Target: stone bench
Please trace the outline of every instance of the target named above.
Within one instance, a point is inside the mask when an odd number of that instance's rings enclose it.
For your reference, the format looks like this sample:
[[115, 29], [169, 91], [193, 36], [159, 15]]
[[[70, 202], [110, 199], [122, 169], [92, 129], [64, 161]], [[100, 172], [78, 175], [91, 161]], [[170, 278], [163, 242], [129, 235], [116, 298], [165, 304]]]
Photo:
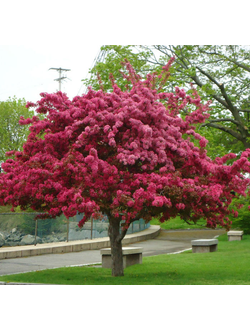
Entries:
[[[132, 265], [137, 264], [141, 264], [142, 262], [142, 254], [143, 248], [139, 247], [124, 247], [122, 248], [123, 256], [123, 267], [125, 268]], [[111, 252], [111, 248], [105, 248], [100, 250], [100, 252], [102, 256], [102, 267], [105, 268], [111, 268], [112, 266]]]
[[240, 241], [241, 239], [242, 241], [243, 231], [228, 231], [227, 236], [228, 234], [228, 241], [232, 241], [236, 240]]
[[217, 251], [217, 247], [218, 241], [217, 239], [200, 239], [196, 240], [192, 240], [191, 242], [192, 246], [192, 252], [195, 253], [200, 253], [213, 252]]

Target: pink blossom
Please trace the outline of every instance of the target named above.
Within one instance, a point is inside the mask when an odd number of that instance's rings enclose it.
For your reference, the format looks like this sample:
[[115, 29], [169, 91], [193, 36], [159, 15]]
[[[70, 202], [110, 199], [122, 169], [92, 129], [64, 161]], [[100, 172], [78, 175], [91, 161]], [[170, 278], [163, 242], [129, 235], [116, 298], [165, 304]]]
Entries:
[[116, 147], [116, 143], [114, 138], [111, 138], [109, 141], [109, 145], [112, 147]]
[[112, 130], [110, 133], [109, 131], [108, 138], [109, 139], [110, 139], [114, 137], [115, 135]]
[[95, 159], [92, 155], [88, 155], [85, 159], [85, 161], [88, 165], [89, 164], [93, 163]]
[[176, 208], [179, 210], [185, 209], [186, 206], [182, 203], [178, 203], [177, 205], [176, 203]]
[[208, 142], [208, 140], [206, 140], [203, 136], [199, 142], [200, 146], [200, 147], [204, 148]]
[[171, 204], [169, 200], [164, 196], [156, 196], [154, 199], [153, 203], [152, 201], [152, 206], [161, 207], [165, 204], [168, 206], [172, 205]]
[[[124, 92], [113, 82], [113, 92], [107, 93], [89, 88], [87, 93], [69, 100], [66, 94], [60, 92], [52, 94], [43, 93], [41, 99], [35, 104], [27, 104], [34, 107], [37, 113], [44, 113], [44, 120], [36, 116], [30, 119], [20, 118], [21, 125], [30, 125], [30, 132], [22, 151], [10, 152], [6, 155], [14, 157], [1, 164], [4, 172], [0, 174], [0, 205], [19, 206], [23, 209], [30, 207], [34, 210], [45, 210], [52, 218], [62, 213], [68, 218], [80, 212], [85, 214], [79, 225], [80, 227], [93, 215], [100, 211], [115, 217], [116, 221], [125, 220], [125, 227], [138, 216], [144, 217], [148, 222], [155, 215], [161, 215], [161, 222], [180, 215], [193, 222], [201, 217], [206, 218], [208, 227], [214, 228], [219, 225], [229, 228], [231, 223], [227, 217], [230, 212], [229, 207], [232, 201], [232, 189], [238, 196], [245, 196], [250, 180], [243, 176], [243, 172], [250, 172], [250, 149], [245, 150], [238, 160], [236, 154], [229, 154], [212, 161], [206, 154], [205, 148], [208, 141], [195, 131], [196, 123], [202, 123], [209, 117], [210, 103], [203, 103], [197, 92], [193, 89], [193, 95], [186, 95], [185, 91], [177, 87], [174, 93], [158, 93], [154, 86], [161, 86], [168, 77], [173, 58], [163, 68], [160, 81], [156, 82], [158, 73], [148, 75], [146, 80], [142, 81], [128, 62], [124, 64], [128, 71], [127, 77], [132, 82], [133, 88]], [[184, 117], [179, 114], [186, 108], [190, 110]], [[191, 137], [200, 142], [195, 146], [191, 141]], [[232, 165], [226, 165], [228, 160], [232, 160]]]
[[129, 207], [133, 207], [135, 203], [133, 200], [129, 200], [127, 204], [128, 206]]

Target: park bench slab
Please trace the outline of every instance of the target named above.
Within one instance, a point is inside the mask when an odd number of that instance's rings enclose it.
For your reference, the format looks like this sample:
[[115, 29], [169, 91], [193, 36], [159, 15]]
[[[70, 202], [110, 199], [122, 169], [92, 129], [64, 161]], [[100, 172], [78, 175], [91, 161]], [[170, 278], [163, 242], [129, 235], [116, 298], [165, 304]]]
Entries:
[[191, 241], [192, 247], [192, 252], [195, 253], [200, 253], [213, 252], [217, 251], [218, 240], [216, 239], [199, 239], [197, 240], [193, 240]]
[[240, 240], [238, 241], [242, 240], [243, 232], [244, 231], [228, 231], [227, 236], [228, 234], [228, 241], [229, 241]]
[[[143, 248], [141, 247], [124, 247], [122, 248], [123, 258], [123, 267], [125, 268], [132, 265], [137, 264], [141, 264], [142, 262], [142, 254]], [[111, 252], [111, 248], [105, 248], [100, 250], [100, 252], [102, 256], [102, 267], [105, 268], [111, 268], [112, 266]]]

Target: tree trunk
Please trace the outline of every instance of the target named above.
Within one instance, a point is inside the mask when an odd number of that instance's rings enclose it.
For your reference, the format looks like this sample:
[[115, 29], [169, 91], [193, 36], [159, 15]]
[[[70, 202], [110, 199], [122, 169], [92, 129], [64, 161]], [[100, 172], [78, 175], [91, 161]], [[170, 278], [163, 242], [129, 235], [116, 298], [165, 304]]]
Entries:
[[116, 218], [111, 217], [109, 220], [109, 235], [111, 247], [112, 268], [112, 276], [124, 276], [123, 267], [123, 260], [122, 249], [121, 236], [119, 232], [120, 225], [120, 221]]

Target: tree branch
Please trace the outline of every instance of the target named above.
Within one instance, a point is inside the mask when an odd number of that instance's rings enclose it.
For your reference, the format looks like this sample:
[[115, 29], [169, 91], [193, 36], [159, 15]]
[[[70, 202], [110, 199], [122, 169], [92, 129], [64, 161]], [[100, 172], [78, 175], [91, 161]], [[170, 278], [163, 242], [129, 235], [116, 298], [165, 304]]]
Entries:
[[232, 103], [225, 90], [224, 85], [225, 84], [220, 84], [220, 87], [222, 94], [226, 101], [229, 107], [229, 108], [235, 117], [238, 117], [238, 120], [241, 120], [239, 116], [239, 114]]
[[250, 109], [243, 109], [245, 110], [241, 109], [237, 109], [238, 112], [250, 112]]
[[[215, 99], [227, 109], [228, 109], [228, 104], [222, 99], [217, 95], [215, 94], [211, 94], [211, 96]], [[190, 76], [199, 87], [202, 87], [204, 85], [199, 79], [197, 75], [195, 76]]]
[[116, 239], [117, 243], [121, 242], [123, 238], [124, 238], [126, 234], [128, 229], [124, 229], [126, 230], [122, 230], [118, 237]]
[[221, 119], [215, 119], [209, 120], [209, 123], [220, 122], [225, 122], [229, 121], [233, 123], [238, 126], [239, 124], [239, 122], [230, 118], [225, 118]]
[[227, 107], [232, 113], [234, 117], [238, 120], [240, 126], [241, 120], [241, 119], [238, 112], [232, 103], [226, 92], [225, 87], [224, 89], [224, 84], [222, 83], [217, 82], [212, 76], [203, 70], [199, 67], [197, 65], [197, 69], [203, 74], [211, 81], [217, 85], [221, 91], [222, 94], [226, 102], [227, 106]]
[[221, 85], [223, 84], [221, 84], [215, 80], [212, 76], [203, 70], [198, 66], [196, 66], [197, 69], [211, 81], [215, 84], [221, 89]]
[[249, 72], [250, 72], [250, 67], [247, 66], [235, 60], [231, 59], [226, 56], [222, 54], [220, 54], [216, 52], [212, 52], [200, 51], [209, 55], [216, 55], [220, 57], [225, 59], [226, 60], [235, 64], [239, 67], [240, 67]]
[[[116, 240], [118, 243], [122, 241], [122, 240], [125, 236], [127, 232], [128, 229], [124, 229], [126, 230], [122, 230], [120, 234], [117, 238]], [[138, 216], [132, 220], [131, 220], [130, 224], [135, 221], [139, 220], [141, 217], [140, 215], [136, 215]]]
[[227, 109], [229, 109], [230, 110], [228, 106], [227, 102], [226, 102], [217, 95], [215, 94], [211, 94], [211, 96], [215, 99]]
[[243, 137], [239, 134], [233, 130], [224, 126], [219, 125], [212, 123], [204, 123], [206, 124], [202, 124], [201, 127], [202, 127], [206, 126], [215, 128], [223, 131], [231, 135], [238, 140], [242, 142], [243, 142]]

